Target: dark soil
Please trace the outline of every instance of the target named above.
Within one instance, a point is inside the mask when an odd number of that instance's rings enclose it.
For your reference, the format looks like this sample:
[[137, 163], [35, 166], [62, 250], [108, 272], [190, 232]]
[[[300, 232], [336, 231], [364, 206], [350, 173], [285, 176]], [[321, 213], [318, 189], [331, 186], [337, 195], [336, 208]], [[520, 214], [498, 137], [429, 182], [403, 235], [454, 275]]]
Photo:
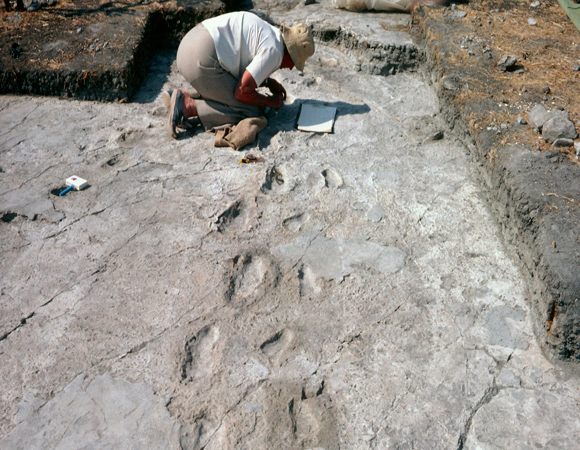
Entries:
[[3, 25], [0, 31], [0, 93], [53, 95], [83, 99], [116, 100], [129, 99], [136, 91], [145, 74], [147, 64], [153, 51], [160, 47], [174, 44], [191, 28], [201, 21], [227, 11], [230, 4], [219, 0], [186, 0], [153, 2], [145, 1], [110, 2], [85, 0], [65, 0], [50, 6], [46, 6], [35, 12], [7, 12], [3, 9], [0, 16]]

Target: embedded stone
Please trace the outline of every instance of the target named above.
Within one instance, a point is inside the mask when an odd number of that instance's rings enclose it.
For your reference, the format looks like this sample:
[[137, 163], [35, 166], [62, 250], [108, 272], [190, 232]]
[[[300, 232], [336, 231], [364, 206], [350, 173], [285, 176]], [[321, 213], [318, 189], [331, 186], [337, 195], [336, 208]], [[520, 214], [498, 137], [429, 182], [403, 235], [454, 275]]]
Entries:
[[546, 142], [553, 143], [557, 140], [563, 138], [572, 140], [577, 138], [578, 136], [574, 123], [567, 118], [559, 115], [551, 118], [544, 123], [542, 129], [542, 136]]
[[559, 138], [554, 141], [552, 145], [555, 147], [571, 147], [573, 144], [574, 146], [574, 141], [571, 139], [563, 138]]
[[497, 69], [501, 72], [505, 72], [513, 69], [518, 61], [518, 60], [517, 56], [513, 55], [504, 55], [499, 61], [497, 64]]

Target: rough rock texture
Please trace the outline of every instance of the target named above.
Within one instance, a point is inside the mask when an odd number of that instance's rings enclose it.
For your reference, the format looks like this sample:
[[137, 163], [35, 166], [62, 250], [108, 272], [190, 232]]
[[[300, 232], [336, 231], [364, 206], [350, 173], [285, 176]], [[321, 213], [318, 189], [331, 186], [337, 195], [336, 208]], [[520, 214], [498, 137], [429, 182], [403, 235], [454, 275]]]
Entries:
[[[422, 8], [416, 17], [417, 28], [424, 40], [431, 78], [435, 87], [449, 75], [466, 80], [461, 90], [439, 90], [440, 98], [446, 119], [454, 128], [456, 135], [462, 137], [480, 171], [481, 178], [488, 188], [490, 207], [502, 228], [505, 239], [515, 250], [522, 263], [529, 282], [537, 336], [548, 354], [557, 359], [578, 361], [580, 357], [580, 276], [580, 212], [576, 206], [580, 201], [580, 179], [577, 165], [565, 159], [564, 155], [543, 154], [516, 141], [524, 139], [523, 130], [516, 128], [507, 137], [496, 127], [489, 126], [489, 115], [518, 117], [522, 106], [499, 104], [489, 93], [508, 92], [510, 81], [489, 66], [484, 55], [470, 60], [471, 64], [465, 65], [457, 54], [458, 46], [465, 36], [473, 34], [473, 25], [442, 20], [440, 11]], [[480, 11], [469, 9], [470, 16], [479, 18]], [[558, 115], [569, 113], [560, 111], [547, 113]], [[534, 104], [538, 102], [538, 98], [532, 98]]]
[[[571, 371], [546, 360], [534, 336], [529, 291], [519, 265], [506, 250], [465, 147], [450, 136], [436, 91], [417, 72], [381, 77], [355, 71], [356, 54], [320, 43], [303, 76], [286, 69], [273, 75], [288, 89], [288, 101], [247, 151], [266, 160], [263, 164], [239, 164], [242, 153], [213, 146], [213, 136], [196, 128], [177, 141], [167, 135], [160, 88], [188, 87], [175, 69], [173, 52], [157, 55], [145, 84], [129, 105], [8, 96], [0, 98], [0, 206], [11, 200], [10, 209], [3, 208], [0, 223], [0, 449], [35, 448], [28, 438], [57, 430], [65, 436], [79, 436], [85, 430], [98, 430], [86, 447], [120, 438], [125, 448], [175, 448], [175, 422], [180, 449], [356, 449], [408, 448], [433, 449], [499, 447], [518, 441], [518, 448], [533, 449], [544, 443], [572, 449], [580, 439], [580, 383]], [[338, 112], [333, 134], [306, 133], [295, 130], [296, 117], [303, 101], [336, 106]], [[68, 175], [86, 177], [90, 188], [56, 197]], [[94, 419], [90, 427], [67, 406], [71, 393], [79, 406], [89, 405], [87, 393], [96, 401], [85, 417]], [[144, 416], [124, 416], [119, 428], [108, 421], [118, 419], [116, 404], [98, 410], [110, 398]], [[153, 435], [134, 433], [131, 441], [122, 431], [139, 423], [157, 431]], [[327, 2], [310, 5], [313, 15], [331, 13]], [[33, 406], [28, 420], [18, 412], [23, 399]], [[340, 20], [356, 22], [361, 16], [345, 14]], [[54, 421], [45, 420], [45, 407]]]
[[82, 448], [101, 449], [121, 448], [126, 449], [157, 449], [180, 450], [179, 439], [179, 426], [176, 420], [171, 418], [166, 407], [167, 402], [155, 396], [149, 387], [142, 383], [133, 384], [121, 379], [116, 380], [107, 375], [100, 375], [91, 380], [84, 375], [80, 375], [52, 399], [45, 403], [27, 394], [18, 406], [14, 421], [19, 425], [2, 441], [3, 448], [41, 449], [50, 448], [61, 450]]
[[546, 109], [543, 105], [538, 104], [532, 108], [528, 115], [530, 126], [536, 130], [541, 131], [543, 124], [550, 118], [548, 113]]
[[311, 26], [316, 37], [323, 42], [339, 47], [352, 56], [355, 70], [376, 75], [390, 75], [403, 71], [416, 71], [421, 61], [420, 51], [407, 32], [410, 22], [410, 16], [405, 14], [389, 14], [370, 12], [355, 15], [345, 10], [332, 8], [330, 1], [319, 2], [324, 6], [314, 4], [306, 5], [299, 2], [289, 11], [286, 2], [268, 1], [256, 1], [255, 9], [265, 8], [269, 11], [265, 18], [276, 25], [283, 22], [294, 23], [300, 22]]
[[576, 131], [574, 123], [568, 118], [566, 112], [565, 116], [561, 116], [549, 118], [542, 126], [542, 136], [546, 142], [553, 143], [558, 139], [575, 139], [579, 136]]
[[517, 56], [513, 55], [504, 55], [499, 61], [497, 64], [497, 69], [501, 72], [505, 72], [509, 70], [513, 70], [518, 60]]

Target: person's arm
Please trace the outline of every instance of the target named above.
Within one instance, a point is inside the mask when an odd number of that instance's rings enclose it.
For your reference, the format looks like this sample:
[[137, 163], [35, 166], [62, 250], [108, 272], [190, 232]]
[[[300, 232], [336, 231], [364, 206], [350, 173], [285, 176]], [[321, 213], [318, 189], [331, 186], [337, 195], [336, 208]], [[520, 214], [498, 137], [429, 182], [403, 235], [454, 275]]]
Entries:
[[275, 79], [271, 78], [266, 78], [266, 80], [261, 85], [266, 87], [270, 90], [272, 94], [277, 95], [281, 95], [284, 101], [286, 100], [287, 94], [285, 88], [278, 82]]
[[[246, 70], [243, 74], [235, 89], [234, 93], [236, 98], [243, 103], [250, 105], [278, 109], [282, 106], [286, 93], [283, 87], [276, 82], [276, 83], [283, 91], [273, 92], [272, 96], [263, 95], [257, 92], [257, 84], [250, 72]], [[272, 91], [276, 89], [276, 86], [272, 89], [269, 85], [272, 81], [267, 79], [264, 84], [267, 87]]]

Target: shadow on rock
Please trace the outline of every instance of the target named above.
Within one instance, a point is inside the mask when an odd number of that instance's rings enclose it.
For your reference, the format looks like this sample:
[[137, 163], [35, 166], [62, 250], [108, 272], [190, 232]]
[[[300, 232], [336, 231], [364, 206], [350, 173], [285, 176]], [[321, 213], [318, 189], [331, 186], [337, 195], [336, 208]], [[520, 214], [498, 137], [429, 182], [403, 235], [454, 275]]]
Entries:
[[268, 125], [259, 135], [260, 147], [264, 148], [270, 145], [271, 139], [281, 131], [290, 131], [296, 129], [301, 106], [304, 104], [309, 104], [317, 106], [323, 106], [334, 107], [337, 109], [335, 120], [341, 116], [363, 114], [370, 112], [370, 107], [366, 104], [353, 104], [341, 101], [329, 102], [307, 99], [295, 99], [294, 103], [284, 105], [279, 111], [270, 113], [267, 117], [268, 121]]

